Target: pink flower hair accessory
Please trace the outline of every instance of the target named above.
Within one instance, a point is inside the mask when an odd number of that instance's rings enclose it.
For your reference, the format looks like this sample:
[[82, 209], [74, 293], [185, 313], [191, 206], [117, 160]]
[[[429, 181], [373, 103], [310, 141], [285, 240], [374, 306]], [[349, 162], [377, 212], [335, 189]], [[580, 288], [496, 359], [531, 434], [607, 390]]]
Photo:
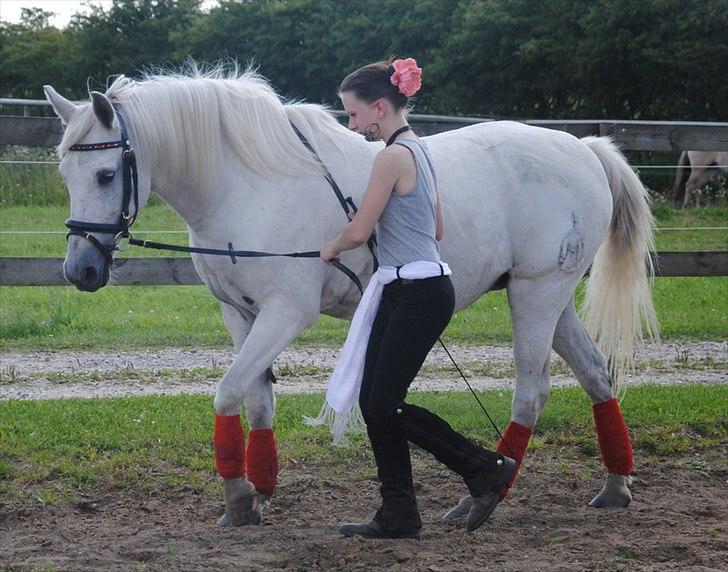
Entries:
[[391, 83], [397, 87], [401, 93], [408, 97], [413, 96], [421, 87], [421, 79], [422, 69], [418, 67], [415, 59], [410, 58], [395, 60], [392, 64], [395, 70], [390, 79]]

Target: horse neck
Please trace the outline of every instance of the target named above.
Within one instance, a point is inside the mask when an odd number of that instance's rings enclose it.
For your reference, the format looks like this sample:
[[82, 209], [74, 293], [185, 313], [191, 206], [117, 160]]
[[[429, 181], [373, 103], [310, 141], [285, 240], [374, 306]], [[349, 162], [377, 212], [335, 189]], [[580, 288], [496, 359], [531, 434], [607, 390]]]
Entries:
[[[301, 180], [309, 181], [309, 177], [278, 175], [266, 175], [254, 172], [243, 166], [230, 152], [224, 152], [214, 180], [206, 180], [199, 184], [194, 184], [159, 164], [152, 167], [152, 189], [176, 211], [195, 234], [208, 237], [220, 231], [237, 234], [243, 232], [242, 227], [251, 228], [248, 223], [233, 229], [229, 223], [233, 220], [248, 222], [252, 212], [261, 221], [269, 221], [268, 225], [255, 225], [257, 237], [267, 232], [280, 233], [285, 230], [286, 225], [271, 224], [275, 221], [300, 215], [307, 203], [316, 202], [320, 197], [311, 200], [317, 189], [302, 188]], [[315, 166], [311, 165], [307, 168], [311, 179], [316, 179], [320, 185], [326, 185], [325, 181]]]
[[158, 165], [152, 168], [151, 179], [151, 189], [174, 209], [190, 228], [199, 227], [215, 210], [216, 199], [219, 199], [216, 185], [200, 187], [178, 177], [176, 173], [169, 173]]
[[[259, 213], [261, 220], [277, 221], [281, 224], [270, 224], [262, 230], [279, 233], [286, 228], [285, 220], [289, 218], [296, 224], [301, 217], [308, 217], [309, 224], [317, 211], [330, 212], [331, 216], [327, 216], [318, 221], [319, 225], [343, 226], [335, 216], [341, 208], [332, 188], [326, 181], [321, 170], [313, 163], [301, 166], [303, 175], [266, 175], [253, 172], [242, 165], [228, 149], [224, 149], [215, 179], [195, 185], [154, 158], [150, 158], [153, 190], [179, 214], [192, 230], [208, 234], [215, 221], [228, 220], [232, 213], [237, 213], [239, 219], [252, 210]], [[333, 175], [345, 197], [351, 195], [358, 203], [364, 190], [371, 165], [377, 149], [354, 134], [342, 132], [338, 141], [340, 148], [328, 138], [314, 132], [306, 132], [305, 135], [326, 167]], [[328, 229], [320, 229], [325, 235]]]

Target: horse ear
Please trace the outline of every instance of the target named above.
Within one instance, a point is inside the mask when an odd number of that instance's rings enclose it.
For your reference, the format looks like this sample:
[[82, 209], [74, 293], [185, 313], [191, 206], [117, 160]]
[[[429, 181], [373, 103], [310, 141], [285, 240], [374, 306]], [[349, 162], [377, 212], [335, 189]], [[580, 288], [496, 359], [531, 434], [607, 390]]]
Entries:
[[115, 112], [108, 98], [100, 92], [92, 91], [91, 95], [94, 113], [99, 120], [106, 128], [112, 128], [115, 117]]
[[74, 103], [66, 99], [55, 91], [53, 87], [49, 85], [44, 85], [44, 91], [46, 98], [51, 104], [55, 112], [64, 124], [68, 124], [72, 114], [77, 107]]

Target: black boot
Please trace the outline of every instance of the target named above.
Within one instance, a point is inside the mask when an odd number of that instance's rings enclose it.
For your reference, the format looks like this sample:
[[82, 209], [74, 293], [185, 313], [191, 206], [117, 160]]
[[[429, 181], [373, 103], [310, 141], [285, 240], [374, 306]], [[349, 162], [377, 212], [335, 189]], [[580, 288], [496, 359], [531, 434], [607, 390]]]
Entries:
[[382, 426], [368, 425], [367, 430], [377, 465], [382, 503], [373, 520], [368, 523], [348, 523], [340, 526], [340, 533], [345, 536], [356, 535], [369, 538], [420, 538], [421, 522], [413, 484], [409, 446], [398, 424], [398, 419], [394, 419], [392, 423]]
[[390, 529], [384, 529], [375, 519], [367, 523], [349, 523], [341, 525], [339, 529], [340, 534], [346, 537], [359, 536], [366, 538], [383, 538], [387, 539], [410, 538], [420, 540], [420, 527], [410, 527]]
[[456, 431], [444, 420], [427, 410], [413, 405], [403, 404], [399, 411], [402, 426], [406, 439], [432, 454], [439, 461], [462, 477], [469, 489], [472, 496], [478, 496], [489, 491], [503, 472], [504, 456], [485, 449]]
[[[515, 461], [508, 457], [503, 457], [500, 471], [496, 476], [490, 471], [486, 472], [478, 478], [474, 479], [471, 490], [472, 498], [472, 504], [466, 519], [466, 529], [470, 532], [474, 531], [487, 521], [497, 506], [500, 501], [501, 488], [508, 482], [514, 473], [517, 466]], [[479, 494], [472, 494], [472, 491], [484, 491]]]
[[490, 517], [500, 500], [500, 492], [503, 485], [509, 481], [516, 468], [515, 461], [500, 454], [484, 449], [451, 428], [449, 424], [434, 414], [425, 409], [407, 404], [402, 405], [399, 416], [407, 439], [434, 455], [437, 459], [462, 477], [469, 490], [473, 500], [466, 522], [467, 531], [472, 531], [478, 528]]

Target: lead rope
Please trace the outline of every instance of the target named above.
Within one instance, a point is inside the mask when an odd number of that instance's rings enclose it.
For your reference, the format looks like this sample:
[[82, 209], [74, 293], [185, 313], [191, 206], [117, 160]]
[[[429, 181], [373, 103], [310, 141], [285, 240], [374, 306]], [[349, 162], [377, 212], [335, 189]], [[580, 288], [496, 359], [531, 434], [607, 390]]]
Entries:
[[465, 382], [468, 388], [487, 417], [498, 436], [513, 458], [515, 454], [509, 446], [501, 432], [492, 418], [489, 414], [458, 365], [452, 356], [442, 340], [439, 336], [438, 340]]

